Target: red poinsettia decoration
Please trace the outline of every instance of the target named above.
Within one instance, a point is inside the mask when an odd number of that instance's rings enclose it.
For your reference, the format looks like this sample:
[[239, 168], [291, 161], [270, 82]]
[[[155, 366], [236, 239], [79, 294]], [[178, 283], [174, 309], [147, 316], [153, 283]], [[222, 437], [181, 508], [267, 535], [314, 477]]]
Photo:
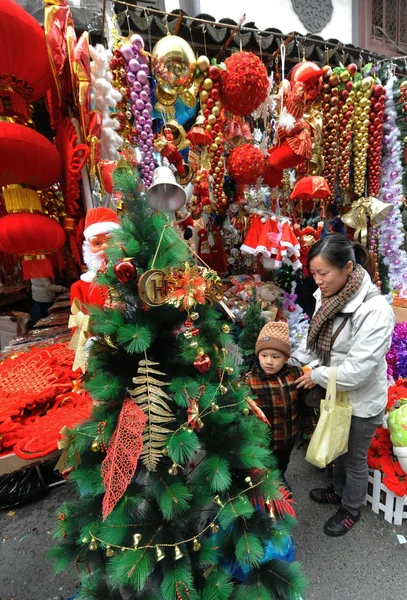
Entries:
[[396, 381], [395, 385], [391, 386], [388, 391], [388, 396], [387, 411], [392, 410], [399, 401], [407, 397], [407, 384], [405, 379], [400, 379]]
[[204, 278], [200, 275], [198, 275], [188, 268], [182, 273], [171, 273], [167, 281], [168, 283], [170, 293], [168, 303], [173, 305], [179, 308], [183, 311], [192, 308], [198, 304], [204, 304], [206, 301], [206, 283]]

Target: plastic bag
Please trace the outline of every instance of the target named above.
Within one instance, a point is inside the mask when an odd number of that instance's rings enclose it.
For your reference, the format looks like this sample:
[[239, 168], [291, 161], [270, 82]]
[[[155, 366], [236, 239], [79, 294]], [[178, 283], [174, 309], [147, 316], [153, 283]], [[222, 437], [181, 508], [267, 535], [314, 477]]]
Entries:
[[47, 493], [46, 487], [41, 480], [35, 468], [31, 467], [26, 469], [9, 474], [0, 477], [0, 509], [10, 508], [21, 504], [39, 499]]
[[306, 459], [309, 462], [320, 468], [324, 468], [336, 458], [347, 452], [350, 427], [351, 423], [352, 409], [349, 404], [347, 394], [344, 392], [337, 393], [336, 386], [336, 380], [337, 368], [331, 368], [329, 376], [328, 385], [325, 399], [321, 401], [320, 416], [315, 430], [313, 434], [307, 450]]

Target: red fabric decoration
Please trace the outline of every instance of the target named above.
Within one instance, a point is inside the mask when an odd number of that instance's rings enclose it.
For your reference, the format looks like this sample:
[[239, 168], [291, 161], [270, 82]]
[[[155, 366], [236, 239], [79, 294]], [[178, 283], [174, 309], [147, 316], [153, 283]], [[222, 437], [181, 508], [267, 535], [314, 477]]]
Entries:
[[194, 125], [187, 134], [186, 138], [190, 143], [192, 147], [201, 146], [206, 146], [212, 143], [212, 139], [210, 135], [202, 125]]
[[259, 148], [256, 147], [251, 144], [244, 144], [237, 146], [231, 153], [227, 165], [227, 169], [230, 177], [240, 184], [254, 184], [260, 176], [262, 176], [265, 166], [265, 160]]
[[245, 116], [249, 115], [265, 101], [267, 94], [269, 82], [266, 68], [260, 59], [252, 53], [246, 52], [237, 52], [226, 59], [225, 63], [226, 67], [226, 71], [222, 71], [221, 78], [221, 100], [227, 110], [234, 115]]
[[57, 130], [55, 142], [63, 161], [64, 166], [61, 179], [61, 187], [63, 192], [67, 214], [73, 216], [77, 214], [79, 207], [78, 200], [80, 196], [79, 183], [78, 183], [81, 178], [81, 171], [88, 159], [89, 155], [89, 148], [84, 144], [77, 144], [78, 139], [76, 131], [72, 123], [67, 116], [57, 124]]
[[9, 422], [8, 431], [11, 423], [10, 419], [18, 418], [38, 406], [44, 412], [44, 407], [58, 395], [72, 390], [74, 379], [78, 379], [79, 371], [72, 371], [74, 352], [68, 348], [68, 343], [62, 343], [48, 346], [44, 348], [37, 347], [13, 358], [6, 358], [0, 365], [0, 429], [0, 433], [4, 433], [5, 429], [2, 424]]
[[[1, 0], [0, 5], [0, 36], [2, 48], [0, 55], [0, 80], [7, 81], [7, 77], [11, 76], [31, 88], [27, 100], [33, 101], [43, 96], [52, 84], [52, 75], [47, 50], [44, 33], [38, 22], [17, 3], [12, 0]], [[18, 159], [23, 162], [22, 158]]]
[[101, 472], [105, 490], [102, 507], [104, 521], [111, 512], [125, 492], [136, 470], [138, 459], [143, 449], [142, 433], [146, 423], [146, 416], [142, 409], [130, 398], [125, 398], [116, 428], [110, 440], [106, 456], [102, 464]]
[[45, 415], [41, 416], [31, 417], [25, 420], [24, 427], [18, 432], [19, 441], [15, 444], [13, 449], [15, 454], [21, 458], [28, 460], [45, 456], [58, 449], [58, 440], [62, 438], [61, 429], [65, 426], [71, 428], [90, 417], [92, 402], [91, 396], [82, 390], [80, 393], [72, 392], [60, 396], [54, 405]]
[[80, 280], [72, 284], [70, 290], [70, 300], [71, 305], [76, 297], [81, 302], [81, 310], [86, 312], [86, 307], [83, 305], [94, 305], [104, 307], [108, 296], [108, 290], [105, 286], [101, 286], [94, 282], [88, 282]]
[[37, 214], [22, 213], [4, 216], [0, 220], [0, 250], [23, 257], [22, 266], [25, 279], [48, 276], [53, 277], [53, 271], [49, 260], [45, 255], [50, 254], [55, 250], [62, 247], [65, 241], [65, 233], [61, 226], [53, 220], [45, 216]]
[[307, 176], [299, 180], [295, 185], [290, 196], [290, 200], [299, 199], [308, 202], [317, 199], [327, 199], [331, 194], [329, 186], [326, 180], [320, 176]]
[[34, 130], [22, 125], [0, 121], [0, 186], [11, 184], [24, 184], [36, 189], [44, 189], [58, 181], [62, 167], [61, 157], [53, 144], [46, 138]]
[[[55, 250], [61, 248], [65, 242], [65, 233], [62, 227], [55, 221], [43, 215], [26, 213], [6, 215], [0, 219], [0, 250], [12, 254], [17, 254], [23, 257], [22, 266], [25, 279], [48, 276], [53, 277], [52, 267], [45, 255], [50, 254]], [[26, 260], [31, 256], [32, 260]], [[51, 267], [51, 274], [48, 273]]]

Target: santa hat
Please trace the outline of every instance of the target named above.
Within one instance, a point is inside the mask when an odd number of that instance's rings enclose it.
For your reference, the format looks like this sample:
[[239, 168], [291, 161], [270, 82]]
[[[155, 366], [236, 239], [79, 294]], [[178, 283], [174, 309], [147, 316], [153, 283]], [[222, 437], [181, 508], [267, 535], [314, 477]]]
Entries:
[[104, 207], [97, 207], [89, 210], [86, 215], [84, 233], [85, 240], [87, 241], [93, 236], [104, 233], [109, 233], [114, 230], [120, 228], [120, 222], [116, 213], [111, 209]]
[[256, 343], [255, 350], [256, 356], [263, 350], [277, 350], [282, 352], [289, 358], [291, 354], [291, 350], [288, 323], [281, 321], [276, 322], [269, 322], [261, 330]]

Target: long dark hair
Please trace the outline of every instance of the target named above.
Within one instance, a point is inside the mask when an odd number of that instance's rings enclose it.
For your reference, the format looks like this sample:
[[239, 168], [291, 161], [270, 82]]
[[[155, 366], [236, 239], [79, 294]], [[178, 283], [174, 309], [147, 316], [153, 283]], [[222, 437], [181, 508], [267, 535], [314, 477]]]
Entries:
[[354, 250], [357, 264], [360, 264], [368, 273], [373, 281], [375, 281], [376, 272], [374, 260], [372, 256], [366, 248], [366, 247], [361, 244], [357, 242], [354, 242], [353, 245]]
[[341, 234], [331, 234], [319, 240], [312, 246], [307, 259], [307, 266], [309, 271], [311, 262], [315, 257], [320, 256], [331, 265], [341, 269], [345, 268], [349, 261], [351, 261], [355, 267], [356, 261], [355, 252], [352, 242], [345, 236]]

